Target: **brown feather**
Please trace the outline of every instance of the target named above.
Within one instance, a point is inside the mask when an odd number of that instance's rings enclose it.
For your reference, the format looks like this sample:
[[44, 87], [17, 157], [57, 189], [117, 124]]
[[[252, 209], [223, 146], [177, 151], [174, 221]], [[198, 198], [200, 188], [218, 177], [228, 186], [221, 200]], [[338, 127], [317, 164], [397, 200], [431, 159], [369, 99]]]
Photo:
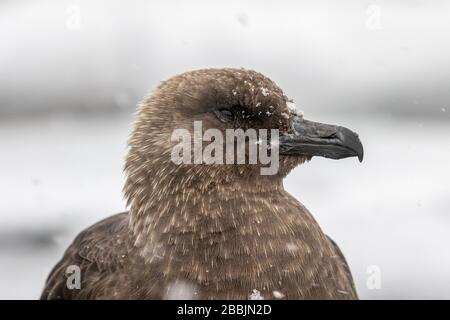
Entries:
[[[213, 299], [248, 299], [256, 289], [264, 299], [356, 299], [357, 295], [348, 266], [338, 247], [326, 236], [306, 208], [284, 190], [282, 180], [292, 168], [309, 159], [286, 156], [280, 158], [280, 173], [274, 176], [260, 176], [258, 165], [175, 165], [170, 161], [171, 131], [177, 128], [192, 128], [193, 120], [202, 120], [205, 128], [214, 127], [225, 130], [226, 125], [218, 122], [209, 109], [219, 106], [242, 108], [253, 116], [234, 122], [233, 126], [243, 128], [257, 127], [276, 128], [283, 132], [289, 131], [289, 119], [281, 114], [288, 112], [286, 104], [288, 99], [277, 85], [260, 73], [242, 69], [204, 69], [181, 74], [164, 82], [141, 103], [133, 131], [129, 141], [129, 151], [125, 167], [127, 178], [124, 191], [131, 212], [112, 216], [81, 232], [48, 277], [41, 299], [155, 299], [176, 298]], [[65, 271], [69, 265], [80, 265], [82, 281], [80, 290], [68, 290]], [[272, 116], [264, 116], [269, 109]]]

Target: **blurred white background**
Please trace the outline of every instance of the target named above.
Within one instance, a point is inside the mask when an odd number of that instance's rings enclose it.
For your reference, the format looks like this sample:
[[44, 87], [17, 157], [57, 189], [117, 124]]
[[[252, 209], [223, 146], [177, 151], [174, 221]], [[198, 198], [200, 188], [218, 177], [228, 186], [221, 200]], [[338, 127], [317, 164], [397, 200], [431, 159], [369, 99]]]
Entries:
[[[450, 299], [450, 196], [450, 18], [450, 2], [444, 0], [348, 1], [115, 1], [49, 1], [1, 0], [0, 6], [0, 299], [38, 298], [49, 271], [78, 232], [101, 218], [126, 210], [121, 191], [124, 178], [122, 172], [127, 140], [137, 102], [160, 81], [180, 72], [203, 67], [246, 67], [262, 72], [278, 83], [311, 120], [345, 125], [358, 132], [365, 146], [366, 156], [362, 165], [354, 159], [339, 161], [317, 159], [295, 170], [285, 181], [286, 188], [309, 208], [324, 229], [340, 245], [352, 269], [360, 297], [366, 299]], [[380, 289], [366, 286], [374, 266], [380, 273]]]

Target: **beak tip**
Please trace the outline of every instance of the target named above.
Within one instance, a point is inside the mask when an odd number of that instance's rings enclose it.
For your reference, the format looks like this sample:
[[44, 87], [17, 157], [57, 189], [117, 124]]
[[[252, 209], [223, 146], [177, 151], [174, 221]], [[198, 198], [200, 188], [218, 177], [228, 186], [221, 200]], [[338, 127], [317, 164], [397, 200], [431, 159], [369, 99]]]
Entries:
[[358, 139], [360, 146], [358, 154], [358, 158], [360, 163], [362, 163], [364, 159], [364, 149], [363, 145], [360, 140], [358, 136]]
[[364, 150], [361, 142], [358, 137], [359, 144], [360, 146], [357, 151], [357, 155], [360, 163], [362, 163], [364, 159]]

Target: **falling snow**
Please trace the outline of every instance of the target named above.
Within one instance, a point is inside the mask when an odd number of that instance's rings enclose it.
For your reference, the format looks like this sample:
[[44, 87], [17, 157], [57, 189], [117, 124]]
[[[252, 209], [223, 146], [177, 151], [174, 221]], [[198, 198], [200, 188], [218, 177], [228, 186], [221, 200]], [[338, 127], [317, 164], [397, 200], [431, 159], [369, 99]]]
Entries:
[[255, 145], [256, 143], [258, 145], [262, 143], [264, 141], [261, 139], [257, 139], [259, 140], [255, 141]]
[[286, 104], [290, 112], [299, 116], [303, 117], [304, 114], [302, 110], [299, 109], [293, 101], [287, 101]]
[[250, 300], [262, 300], [264, 299], [259, 290], [255, 289], [253, 289], [253, 291], [249, 297]]
[[283, 299], [285, 296], [285, 294], [279, 291], [276, 290], [272, 292], [274, 297], [277, 299]]
[[286, 246], [287, 250], [291, 252], [294, 252], [298, 250], [298, 246], [296, 244], [292, 243], [287, 243]]
[[165, 296], [165, 300], [191, 300], [195, 299], [197, 294], [198, 294], [195, 286], [185, 281], [182, 281], [178, 280], [168, 286], [166, 295]]

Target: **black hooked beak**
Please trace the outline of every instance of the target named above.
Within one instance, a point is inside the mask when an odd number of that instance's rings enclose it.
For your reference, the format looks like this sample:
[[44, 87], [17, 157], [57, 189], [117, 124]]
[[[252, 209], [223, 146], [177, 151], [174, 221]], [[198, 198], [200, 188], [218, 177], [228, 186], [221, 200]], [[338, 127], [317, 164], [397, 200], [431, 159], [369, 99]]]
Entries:
[[344, 127], [325, 124], [305, 120], [301, 117], [295, 116], [293, 123], [293, 132], [280, 135], [280, 154], [287, 155], [320, 156], [333, 159], [340, 159], [357, 156], [361, 163], [364, 156], [364, 152], [362, 144], [357, 134]]

